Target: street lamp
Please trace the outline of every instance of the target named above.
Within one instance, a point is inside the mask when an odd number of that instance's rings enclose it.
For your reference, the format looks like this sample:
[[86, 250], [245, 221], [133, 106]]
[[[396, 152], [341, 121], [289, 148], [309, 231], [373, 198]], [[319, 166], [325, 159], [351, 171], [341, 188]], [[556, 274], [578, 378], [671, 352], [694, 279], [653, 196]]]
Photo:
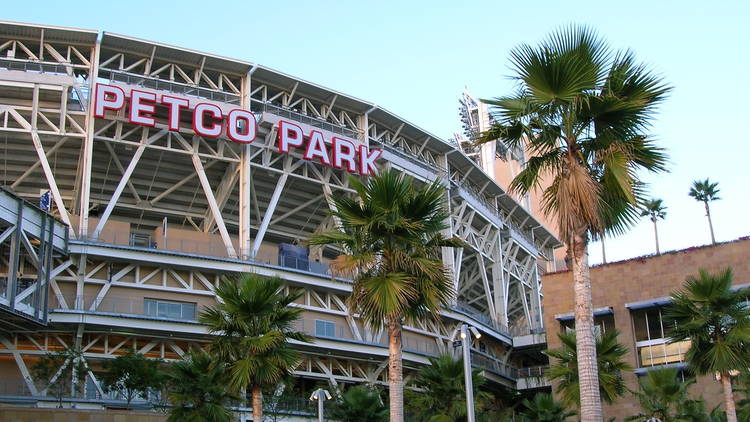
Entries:
[[318, 422], [324, 422], [323, 416], [324, 410], [324, 401], [333, 399], [328, 391], [324, 389], [320, 388], [312, 393], [310, 397], [310, 401], [318, 400]]
[[475, 338], [479, 339], [481, 335], [475, 327], [462, 324], [460, 331], [460, 336], [462, 340], [464, 369], [466, 393], [467, 409], [467, 422], [475, 422], [474, 403], [470, 354], [471, 340], [469, 337], [469, 331]]

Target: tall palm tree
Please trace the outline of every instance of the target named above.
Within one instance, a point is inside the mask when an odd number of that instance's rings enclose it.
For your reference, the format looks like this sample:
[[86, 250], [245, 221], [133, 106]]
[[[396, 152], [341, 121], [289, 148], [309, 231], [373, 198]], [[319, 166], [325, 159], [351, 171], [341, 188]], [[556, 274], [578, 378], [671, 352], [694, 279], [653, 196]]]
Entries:
[[[628, 349], [618, 342], [618, 331], [610, 330], [596, 337], [597, 364], [600, 395], [606, 403], [612, 403], [619, 397], [623, 396], [628, 390], [622, 375], [632, 369], [623, 359]], [[544, 353], [557, 360], [547, 371], [546, 375], [548, 379], [558, 381], [556, 392], [562, 397], [562, 401], [567, 405], [581, 407], [577, 350], [576, 343], [576, 336], [574, 332], [557, 334], [563, 344], [560, 349], [548, 350]]]
[[[413, 385], [421, 391], [409, 393], [408, 398], [409, 407], [414, 415], [410, 420], [429, 422], [437, 420], [447, 422], [461, 421], [465, 420], [467, 411], [463, 359], [457, 359], [449, 354], [445, 354], [438, 357], [429, 359], [430, 364], [421, 368], [413, 381]], [[472, 380], [476, 407], [484, 401], [492, 399], [492, 395], [478, 390], [486, 381], [478, 369], [472, 369]]]
[[438, 181], [416, 188], [412, 179], [392, 170], [384, 170], [378, 176], [370, 178], [364, 183], [352, 177], [351, 182], [359, 198], [340, 196], [334, 198], [335, 210], [333, 214], [340, 222], [340, 231], [319, 234], [311, 238], [310, 245], [338, 245], [344, 252], [333, 263], [334, 270], [355, 274], [353, 290], [349, 298], [350, 312], [358, 313], [369, 326], [376, 330], [386, 328], [389, 339], [389, 374], [390, 422], [403, 422], [403, 383], [401, 335], [403, 323], [438, 317], [438, 311], [454, 294], [450, 275], [441, 262], [441, 247], [461, 246], [460, 241], [444, 238], [441, 232], [446, 229], [448, 214], [444, 206], [444, 190]]
[[[510, 184], [511, 190], [523, 196], [533, 189], [543, 189], [542, 210], [549, 218], [557, 218], [561, 240], [566, 244], [572, 263], [576, 306], [575, 311], [583, 422], [602, 421], [601, 403], [598, 393], [588, 253], [588, 241], [605, 233], [620, 234], [638, 219], [638, 204], [643, 195], [643, 184], [639, 178], [639, 170], [660, 171], [665, 169], [666, 155], [645, 134], [657, 108], [670, 89], [644, 65], [637, 63], [631, 51], [615, 52], [589, 28], [572, 26], [555, 32], [538, 46], [521, 45], [510, 53], [517, 83], [516, 94], [484, 101], [492, 106], [496, 123], [479, 138], [478, 143], [499, 141], [509, 148], [526, 148], [530, 155], [524, 168]], [[542, 188], [541, 181], [551, 179], [549, 186]]]
[[684, 284], [682, 289], [672, 294], [672, 301], [664, 314], [671, 327], [669, 332], [670, 342], [690, 340], [691, 344], [685, 355], [685, 359], [692, 370], [698, 375], [715, 374], [722, 384], [724, 391], [725, 407], [728, 422], [736, 422], [737, 418], [732, 390], [731, 376], [738, 374], [735, 372], [750, 367], [750, 357], [747, 347], [750, 336], [750, 309], [746, 305], [747, 298], [750, 294], [750, 288], [732, 290], [732, 270], [728, 268], [716, 274], [711, 274], [701, 268], [698, 277], [689, 277]]
[[659, 240], [657, 226], [657, 220], [666, 218], [666, 208], [663, 204], [663, 201], [660, 199], [651, 199], [644, 201], [641, 212], [641, 216], [648, 216], [652, 222], [654, 227], [654, 231], [656, 247], [656, 254], [660, 255]]
[[253, 421], [262, 422], [262, 389], [274, 386], [285, 376], [290, 374], [299, 361], [299, 353], [290, 346], [289, 340], [309, 341], [308, 336], [292, 328], [304, 310], [288, 306], [300, 297], [302, 293], [286, 294], [282, 292], [283, 280], [276, 278], [266, 278], [253, 274], [244, 274], [235, 278], [227, 278], [216, 288], [215, 293], [220, 300], [219, 304], [209, 307], [200, 314], [200, 321], [208, 325], [208, 331], [216, 336], [209, 349], [221, 362], [228, 362], [229, 384], [236, 391], [252, 391]]
[[234, 397], [229, 391], [227, 385], [229, 380], [225, 363], [215, 362], [210, 355], [202, 351], [195, 351], [186, 355], [183, 359], [172, 363], [167, 374], [169, 389], [169, 396], [172, 406], [167, 422], [230, 422], [233, 415], [227, 406]]
[[718, 188], [718, 182], [711, 183], [708, 178], [703, 181], [698, 180], [694, 181], [690, 189], [689, 194], [692, 197], [697, 201], [704, 203], [707, 218], [708, 218], [712, 244], [716, 244], [710, 211], [709, 202], [722, 199], [717, 195], [720, 191]]
[[681, 410], [686, 410], [686, 407], [696, 407], [688, 403], [688, 390], [695, 381], [692, 377], [683, 382], [678, 379], [679, 371], [675, 368], [666, 368], [664, 369], [648, 371], [646, 375], [638, 380], [640, 390], [633, 393], [639, 399], [642, 413], [627, 418], [626, 421], [633, 420], [640, 421], [655, 417], [664, 422], [675, 422]]

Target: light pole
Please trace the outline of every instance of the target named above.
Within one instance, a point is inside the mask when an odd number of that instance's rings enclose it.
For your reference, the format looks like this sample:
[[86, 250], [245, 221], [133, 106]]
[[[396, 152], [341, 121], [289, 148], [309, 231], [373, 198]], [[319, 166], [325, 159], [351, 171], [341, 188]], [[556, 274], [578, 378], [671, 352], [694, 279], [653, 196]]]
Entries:
[[464, 324], [461, 325], [460, 333], [463, 350], [464, 371], [466, 392], [467, 410], [467, 422], [475, 422], [474, 401], [473, 393], [472, 376], [470, 357], [471, 339], [468, 331], [478, 339], [482, 336], [477, 329], [471, 326]]
[[323, 416], [324, 412], [324, 401], [332, 399], [332, 397], [328, 391], [324, 389], [320, 388], [312, 393], [310, 397], [310, 401], [318, 400], [318, 422], [324, 422]]

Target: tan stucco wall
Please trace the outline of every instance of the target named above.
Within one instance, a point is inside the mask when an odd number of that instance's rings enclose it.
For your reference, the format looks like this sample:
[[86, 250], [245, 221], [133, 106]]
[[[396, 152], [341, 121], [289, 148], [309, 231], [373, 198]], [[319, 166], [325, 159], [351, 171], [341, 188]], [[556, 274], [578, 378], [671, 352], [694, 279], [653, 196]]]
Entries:
[[[698, 275], [698, 269], [703, 268], [711, 272], [716, 272], [730, 266], [734, 272], [734, 285], [750, 283], [750, 239], [744, 238], [737, 241], [673, 252], [654, 257], [640, 258], [598, 266], [591, 268], [593, 308], [612, 306], [614, 312], [615, 326], [620, 331], [619, 341], [631, 352], [625, 357], [633, 367], [637, 367], [634, 338], [630, 313], [624, 304], [668, 296], [682, 285], [687, 276]], [[544, 291], [544, 320], [549, 348], [559, 348], [560, 342], [556, 335], [560, 330], [560, 323], [555, 319], [555, 315], [573, 312], [573, 288], [571, 271], [543, 275], [542, 279]], [[691, 391], [695, 395], [703, 395], [710, 409], [721, 401], [720, 385], [709, 377], [698, 381]], [[605, 416], [621, 418], [638, 413], [639, 406], [636, 399], [630, 396], [619, 400], [615, 405], [605, 407]], [[626, 377], [630, 389], [637, 389], [636, 375], [628, 373]]]

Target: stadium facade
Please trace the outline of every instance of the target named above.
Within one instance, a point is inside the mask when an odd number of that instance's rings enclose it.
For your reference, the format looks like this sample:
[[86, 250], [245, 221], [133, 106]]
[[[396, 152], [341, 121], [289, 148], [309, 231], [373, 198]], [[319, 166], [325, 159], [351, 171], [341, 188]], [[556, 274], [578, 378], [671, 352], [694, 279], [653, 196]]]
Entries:
[[80, 348], [88, 366], [85, 398], [96, 400], [105, 398], [97, 374], [102, 362], [132, 350], [161, 359], [177, 359], [189, 349], [211, 341], [204, 327], [195, 321], [202, 308], [215, 302], [213, 290], [224, 276], [247, 272], [286, 279], [288, 289], [304, 292], [297, 306], [306, 310], [299, 328], [315, 337], [313, 343], [297, 344], [305, 357], [296, 371], [297, 376], [336, 383], [387, 382], [385, 335], [362, 324], [346, 307], [352, 281], [331, 274], [327, 264], [338, 252], [329, 248], [303, 246], [310, 234], [337, 227], [329, 212], [334, 196], [352, 194], [349, 176], [366, 177], [377, 168], [391, 167], [422, 181], [440, 180], [446, 188], [445, 204], [450, 210], [449, 234], [465, 240], [467, 248], [443, 251], [444, 262], [453, 274], [458, 298], [442, 312], [442, 322], [405, 327], [403, 339], [406, 375], [433, 356], [452, 349], [457, 326], [465, 322], [481, 330], [482, 338], [473, 342], [472, 361], [490, 381], [522, 390], [541, 386], [533, 367], [544, 363], [541, 272], [560, 242], [456, 145], [447, 142], [376, 105], [253, 63], [106, 32], [0, 21], [0, 121], [2, 282], [0, 296], [0, 397], [43, 396], [43, 385], [31, 378], [29, 367], [43, 354], [68, 347]]

